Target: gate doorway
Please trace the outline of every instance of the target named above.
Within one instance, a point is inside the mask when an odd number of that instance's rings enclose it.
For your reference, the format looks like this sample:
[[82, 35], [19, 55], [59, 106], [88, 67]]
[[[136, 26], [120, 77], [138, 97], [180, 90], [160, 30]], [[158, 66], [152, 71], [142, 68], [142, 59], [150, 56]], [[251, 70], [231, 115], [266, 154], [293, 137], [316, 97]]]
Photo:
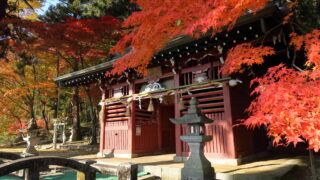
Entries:
[[170, 118], [174, 118], [175, 116], [175, 109], [174, 104], [165, 105], [161, 104], [160, 104], [158, 113], [159, 121], [159, 134], [161, 146], [161, 151], [171, 153], [175, 152], [175, 125], [168, 119]]

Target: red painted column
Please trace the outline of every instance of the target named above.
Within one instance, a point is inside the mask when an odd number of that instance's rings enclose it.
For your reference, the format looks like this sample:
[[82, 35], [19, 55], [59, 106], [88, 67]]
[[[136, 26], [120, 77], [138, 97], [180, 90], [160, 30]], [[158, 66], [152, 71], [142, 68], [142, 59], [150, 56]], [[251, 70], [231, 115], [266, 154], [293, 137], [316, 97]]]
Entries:
[[223, 88], [223, 92], [224, 104], [225, 111], [226, 125], [228, 127], [225, 127], [226, 132], [227, 148], [227, 153], [229, 158], [236, 158], [235, 151], [234, 136], [232, 127], [233, 123], [232, 118], [231, 104], [230, 91], [230, 87], [227, 85], [226, 84]]
[[163, 111], [160, 110], [161, 106], [160, 108], [160, 103], [157, 103], [155, 107], [156, 119], [157, 123], [158, 143], [158, 151], [162, 151], [163, 150], [162, 147], [162, 136], [161, 131], [162, 126], [161, 122], [162, 118], [160, 113]]
[[[175, 125], [175, 130], [176, 148], [176, 156], [182, 156], [182, 143], [180, 139], [181, 133], [181, 125]], [[181, 115], [179, 107], [179, 102], [180, 96], [179, 94], [175, 94], [175, 118], [179, 118]], [[174, 74], [174, 87], [176, 87], [180, 86], [180, 73], [176, 73], [178, 74]]]
[[[128, 144], [129, 152], [127, 153], [134, 154], [135, 152], [135, 126], [136, 128], [135, 119], [135, 102], [133, 99], [131, 102], [131, 113], [128, 119]], [[129, 95], [131, 95], [135, 93], [135, 84], [136, 83], [132, 82], [131, 83], [129, 86]]]

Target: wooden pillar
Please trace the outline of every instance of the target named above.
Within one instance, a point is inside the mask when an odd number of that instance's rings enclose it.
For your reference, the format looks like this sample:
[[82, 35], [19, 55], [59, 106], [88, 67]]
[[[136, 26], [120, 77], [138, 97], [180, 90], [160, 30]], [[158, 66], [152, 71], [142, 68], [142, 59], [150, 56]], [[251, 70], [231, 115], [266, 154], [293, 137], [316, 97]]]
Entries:
[[161, 130], [162, 126], [161, 122], [162, 118], [160, 113], [162, 112], [163, 113], [166, 113], [161, 111], [161, 109], [160, 111], [161, 107], [160, 103], [156, 103], [155, 106], [156, 119], [157, 123], [157, 129], [158, 133], [157, 131], [158, 141], [158, 150], [162, 151], [163, 150], [162, 147], [162, 134]]
[[29, 168], [25, 169], [25, 175], [24, 179], [27, 180], [38, 180], [40, 179], [40, 175], [38, 167], [38, 164], [34, 163], [32, 163]]
[[80, 113], [79, 96], [79, 91], [78, 87], [73, 87], [72, 98], [72, 118], [73, 128], [72, 141], [81, 140], [80, 125]]
[[[175, 130], [176, 148], [176, 156], [182, 156], [182, 143], [180, 139], [181, 133], [181, 125], [175, 125]], [[179, 107], [179, 102], [180, 96], [179, 94], [175, 94], [175, 118], [179, 118], [181, 115]], [[178, 74], [174, 74], [174, 87], [176, 87], [180, 86], [180, 73], [176, 73]]]
[[[135, 102], [133, 99], [131, 102], [130, 112], [131, 112], [128, 119], [128, 145], [130, 155], [135, 153], [135, 133], [136, 129], [135, 116], [135, 110], [136, 112]], [[131, 95], [135, 93], [135, 82], [131, 82], [129, 86], [129, 95]]]
[[226, 135], [227, 153], [229, 158], [236, 158], [235, 152], [234, 137], [232, 125], [233, 125], [232, 115], [231, 104], [230, 91], [230, 87], [227, 85], [226, 84], [223, 88], [223, 95], [224, 101], [225, 115], [226, 125], [225, 129], [226, 131]]
[[85, 172], [85, 180], [96, 180], [96, 172]]
[[105, 145], [105, 121], [106, 113], [105, 108], [106, 110], [104, 99], [105, 101], [106, 95], [106, 90], [104, 86], [102, 84], [102, 100], [101, 109], [99, 114], [100, 130], [100, 147], [99, 152], [101, 155], [102, 157]]
[[96, 178], [96, 172], [88, 171], [85, 172], [77, 171], [77, 175], [76, 179], [79, 180], [95, 180]]

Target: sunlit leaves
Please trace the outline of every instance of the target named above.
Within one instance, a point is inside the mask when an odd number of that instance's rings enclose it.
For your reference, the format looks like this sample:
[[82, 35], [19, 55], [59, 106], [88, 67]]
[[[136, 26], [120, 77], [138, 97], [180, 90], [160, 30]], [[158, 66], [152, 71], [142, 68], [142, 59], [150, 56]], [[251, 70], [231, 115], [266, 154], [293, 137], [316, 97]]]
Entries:
[[292, 143], [295, 145], [299, 142], [309, 142], [309, 148], [318, 151], [320, 147], [320, 88], [320, 80], [309, 80], [305, 73], [286, 68], [283, 64], [269, 69], [267, 74], [261, 78], [257, 78], [251, 82], [256, 86], [253, 93], [258, 95], [247, 110], [252, 114], [244, 123], [247, 127], [254, 127], [264, 125], [268, 127], [268, 135], [275, 137], [274, 142], [275, 145], [286, 145]]
[[183, 34], [199, 36], [199, 31], [203, 34], [212, 29], [212, 35], [222, 30], [223, 27], [232, 27], [232, 26], [240, 16], [247, 12], [248, 9], [255, 11], [264, 7], [269, 0], [259, 0], [252, 2], [252, 0], [204, 0], [200, 1], [190, 0], [166, 0], [168, 1], [158, 0], [151, 1], [147, 0], [137, 0], [136, 2], [143, 10], [134, 13], [125, 20], [123, 27], [127, 29], [124, 37], [118, 44], [114, 51], [123, 51], [125, 47], [132, 46], [133, 48], [130, 55], [123, 58], [114, 64], [114, 68], [113, 73], [120, 74], [127, 68], [135, 68], [140, 72], [145, 73], [146, 67], [150, 61], [152, 56], [162, 48], [173, 38]]
[[272, 49], [274, 48], [264, 46], [256, 47], [249, 43], [245, 43], [237, 46], [233, 48], [229, 51], [226, 59], [225, 64], [220, 71], [224, 74], [231, 74], [237, 72], [241, 72], [243, 71], [245, 67], [249, 67], [255, 64], [262, 64], [264, 61], [264, 57], [267, 56], [274, 55], [275, 53], [276, 52]]
[[26, 63], [19, 66], [20, 60], [17, 56], [14, 56], [7, 62], [4, 61], [0, 62], [0, 108], [0, 116], [6, 119], [6, 121], [1, 121], [1, 125], [6, 125], [7, 127], [8, 123], [16, 122], [16, 125], [21, 125], [22, 121], [26, 121], [32, 116], [32, 112], [36, 101], [45, 100], [50, 97], [56, 97], [53, 95], [56, 90], [56, 84], [51, 80], [53, 73], [52, 73], [55, 69], [49, 61], [37, 62], [36, 66]]
[[306, 65], [312, 67], [312, 70], [310, 76], [311, 78], [315, 79], [320, 77], [320, 30], [313, 30], [312, 32], [305, 35], [299, 36], [298, 35], [294, 33], [291, 35], [292, 39], [291, 44], [295, 46], [297, 50], [299, 50], [303, 47], [305, 49], [306, 53], [307, 61]]

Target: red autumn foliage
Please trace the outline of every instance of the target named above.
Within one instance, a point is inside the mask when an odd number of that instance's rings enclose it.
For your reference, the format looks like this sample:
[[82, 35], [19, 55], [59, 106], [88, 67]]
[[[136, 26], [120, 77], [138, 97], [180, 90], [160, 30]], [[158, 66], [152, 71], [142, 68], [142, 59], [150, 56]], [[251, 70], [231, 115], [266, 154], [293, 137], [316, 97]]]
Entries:
[[275, 51], [270, 47], [263, 46], [255, 47], [252, 44], [248, 43], [243, 43], [233, 48], [229, 51], [224, 65], [221, 69], [222, 74], [231, 74], [237, 72], [243, 72], [243, 71], [245, 67], [249, 67], [255, 64], [262, 64], [264, 61], [263, 57], [266, 56], [274, 55]]
[[118, 32], [120, 27], [120, 21], [112, 16], [106, 16], [98, 19], [79, 19], [69, 18], [66, 22], [57, 24], [49, 24], [42, 22], [33, 22], [28, 24], [28, 29], [35, 33], [38, 39], [33, 45], [34, 48], [42, 50], [59, 51], [65, 57], [83, 58], [98, 57], [106, 57], [107, 53], [99, 45], [105, 44], [119, 36]]
[[299, 36], [296, 34], [295, 33], [291, 34], [292, 39], [291, 44], [295, 46], [297, 50], [299, 50], [303, 47], [305, 49], [307, 58], [307, 62], [306, 64], [307, 66], [311, 66], [313, 69], [313, 70], [310, 75], [311, 78], [315, 79], [320, 77], [320, 69], [319, 71], [320, 65], [320, 30], [313, 30], [312, 32], [302, 36]]
[[200, 34], [205, 34], [208, 30], [212, 29], [212, 35], [222, 30], [223, 27], [231, 27], [235, 24], [236, 20], [248, 10], [256, 11], [264, 7], [269, 0], [257, 0], [253, 2], [250, 0], [204, 0], [200, 1], [190, 0], [151, 0], [136, 0], [135, 2], [140, 6], [142, 10], [134, 13], [127, 19], [123, 22], [123, 27], [127, 29], [124, 34], [124, 36], [113, 50], [113, 52], [124, 52], [124, 49], [129, 46], [133, 47], [130, 54], [122, 58], [115, 63], [114, 64], [113, 74], [120, 74], [125, 70], [129, 68], [134, 68], [139, 71], [137, 72], [146, 73], [146, 68], [150, 61], [152, 56], [160, 50], [172, 39], [183, 34], [192, 35], [198, 38]]
[[251, 94], [259, 94], [258, 95], [247, 110], [252, 114], [248, 119], [243, 122], [247, 127], [254, 127], [264, 125], [268, 127], [268, 135], [275, 137], [273, 143], [276, 145], [287, 145], [291, 143], [295, 145], [299, 142], [309, 142], [309, 148], [318, 151], [320, 147], [320, 89], [320, 80], [309, 80], [305, 73], [286, 68], [282, 63], [281, 65], [270, 68], [265, 76], [253, 80], [251, 84], [258, 85]]
[[21, 123], [21, 124], [17, 121], [16, 121], [12, 123], [8, 126], [8, 132], [10, 133], [17, 134], [19, 133], [19, 129], [24, 129], [26, 128], [26, 124], [25, 123]]
[[[26, 129], [28, 125], [26, 122], [21, 122], [21, 124], [17, 121], [16, 121], [12, 123], [8, 126], [8, 131], [9, 133], [18, 134], [20, 129]], [[45, 121], [43, 119], [40, 119], [36, 120], [36, 121], [38, 128], [44, 129], [46, 128], [45, 125]], [[49, 128], [51, 125], [52, 124], [49, 124]]]
[[[298, 50], [305, 48], [307, 60], [306, 63], [307, 70], [303, 71], [299, 71], [285, 67], [283, 64], [269, 68], [268, 72], [262, 77], [255, 78], [251, 83], [255, 88], [251, 94], [257, 96], [247, 110], [250, 114], [249, 118], [242, 123], [251, 128], [264, 125], [268, 128], [268, 135], [274, 137], [274, 145], [287, 145], [291, 143], [295, 146], [299, 142], [307, 142], [311, 150], [319, 151], [320, 147], [320, 82], [320, 30], [315, 30], [310, 33], [300, 36], [296, 34], [292, 34], [291, 44]], [[240, 72], [243, 64], [250, 66], [254, 63], [259, 64], [263, 62], [262, 56], [274, 54], [274, 52], [267, 50], [268, 53], [248, 53], [248, 51], [254, 51], [255, 47], [249, 47], [253, 50], [243, 50], [244, 45], [240, 45], [231, 51], [222, 69], [224, 73]]]

